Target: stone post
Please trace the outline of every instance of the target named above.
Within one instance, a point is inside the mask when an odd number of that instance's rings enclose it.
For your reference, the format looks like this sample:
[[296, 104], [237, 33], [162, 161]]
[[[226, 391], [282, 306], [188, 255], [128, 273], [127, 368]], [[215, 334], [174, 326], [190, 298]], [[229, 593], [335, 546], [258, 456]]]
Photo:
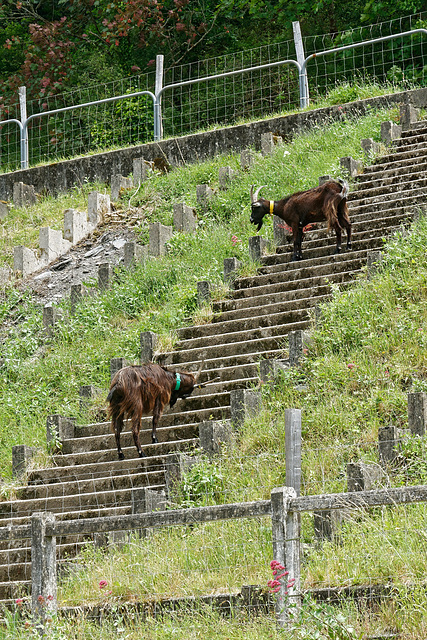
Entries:
[[395, 140], [401, 138], [402, 132], [402, 127], [391, 121], [388, 121], [381, 123], [381, 138], [384, 144], [389, 145]]
[[47, 443], [63, 442], [65, 440], [75, 438], [75, 425], [76, 421], [75, 418], [63, 416], [56, 414], [47, 417], [46, 428]]
[[140, 335], [141, 357], [141, 364], [152, 362], [154, 357], [155, 352], [157, 343], [157, 335], [153, 332], [147, 331], [149, 332], [142, 332]]
[[166, 491], [168, 500], [173, 501], [176, 497], [178, 486], [181, 481], [184, 474], [193, 466], [199, 462], [200, 458], [197, 456], [189, 456], [181, 452], [175, 452], [167, 457], [167, 460], [165, 464], [165, 475]]
[[110, 288], [112, 283], [113, 277], [113, 267], [108, 261], [99, 265], [98, 270], [98, 286], [101, 291], [104, 291]]
[[173, 232], [173, 227], [162, 225], [159, 221], [154, 223], [150, 223], [149, 228], [149, 248], [148, 250], [150, 255], [157, 257], [165, 255], [167, 251], [166, 243], [172, 238]]
[[206, 210], [208, 202], [212, 197], [214, 193], [213, 189], [206, 184], [197, 185], [196, 190], [196, 196], [198, 204], [205, 210]]
[[332, 176], [330, 175], [319, 176], [318, 182], [319, 186], [323, 185], [323, 184], [332, 180]]
[[410, 103], [400, 105], [400, 122], [403, 131], [410, 129], [412, 125], [418, 121], [419, 111]]
[[13, 203], [15, 207], [20, 207], [31, 206], [37, 203], [37, 198], [34, 187], [33, 185], [27, 185], [22, 182], [18, 182], [13, 184]]
[[173, 204], [173, 225], [176, 230], [182, 232], [191, 233], [195, 231], [197, 226], [197, 220], [195, 214], [195, 212], [193, 208], [183, 203]]
[[197, 284], [197, 302], [199, 307], [202, 308], [210, 303], [211, 295], [211, 283], [208, 281], [198, 281]]
[[301, 489], [301, 442], [302, 438], [301, 433], [301, 409], [285, 409], [285, 447], [286, 469], [286, 486], [295, 489], [296, 495], [299, 496]]
[[137, 263], [144, 262], [148, 255], [148, 246], [141, 245], [134, 241], [129, 241], [124, 246], [124, 267], [127, 269], [136, 264]]
[[234, 445], [235, 441], [233, 428], [230, 420], [226, 420], [222, 421], [205, 421], [199, 424], [199, 435], [200, 445], [203, 451], [210, 457], [219, 454], [221, 454], [223, 445], [225, 445], [229, 447]]
[[288, 369], [289, 362], [282, 360], [269, 359], [265, 359], [260, 361], [260, 379], [262, 383], [274, 383], [276, 379], [280, 374], [281, 371], [286, 371], [287, 367]]
[[274, 135], [272, 132], [268, 132], [261, 135], [261, 152], [264, 156], [270, 154], [274, 151], [275, 147], [280, 145], [284, 142], [281, 136]]
[[53, 332], [57, 319], [61, 317], [61, 315], [56, 308], [49, 304], [45, 305], [43, 309], [43, 325], [48, 334], [51, 335]]
[[382, 251], [378, 250], [367, 250], [367, 276], [369, 280], [380, 270], [382, 261]]
[[231, 167], [228, 166], [224, 167], [219, 167], [219, 185], [220, 189], [225, 190], [227, 189], [231, 181], [238, 175], [237, 171], [233, 170]]
[[367, 157], [373, 156], [378, 154], [379, 153], [381, 149], [380, 145], [371, 138], [366, 138], [368, 139], [362, 139], [361, 142], [361, 146], [364, 153]]
[[32, 447], [25, 445], [14, 445], [12, 448], [12, 478], [25, 482], [27, 474], [28, 466], [37, 451], [37, 447]]
[[236, 258], [232, 257], [233, 258], [228, 258], [224, 259], [224, 282], [232, 287], [235, 280], [237, 276], [237, 270], [240, 269], [242, 263]]
[[341, 168], [347, 172], [352, 179], [362, 172], [363, 166], [361, 162], [350, 157], [344, 157], [340, 159], [340, 164]]
[[80, 386], [79, 392], [80, 400], [80, 409], [85, 410], [88, 406], [90, 404], [90, 400], [96, 396], [96, 390], [95, 386], [91, 385]]
[[38, 627], [43, 631], [46, 616], [55, 614], [57, 610], [56, 552], [56, 538], [53, 532], [55, 524], [55, 514], [47, 512], [32, 513], [31, 520], [31, 546], [32, 612], [33, 618]]
[[250, 149], [246, 149], [241, 152], [240, 159], [240, 164], [242, 169], [244, 170], [248, 170], [254, 165], [256, 156], [254, 152]]
[[263, 256], [267, 253], [268, 249], [268, 241], [264, 238], [260, 236], [254, 236], [249, 238], [249, 251], [250, 259], [255, 262], [259, 262]]
[[110, 361], [110, 380], [112, 380], [116, 373], [123, 368], [129, 365], [129, 363], [126, 359], [122, 357], [117, 357], [119, 358], [112, 358]]
[[[287, 588], [287, 579], [283, 580], [281, 589], [277, 594], [275, 605], [277, 624], [279, 628], [286, 628], [292, 620], [293, 615], [297, 615], [301, 604], [301, 552], [300, 529], [300, 518], [298, 513], [292, 512], [289, 508], [291, 500], [297, 497], [294, 489], [290, 487], [280, 487], [272, 490], [271, 495], [272, 523], [273, 558], [284, 566], [289, 573], [288, 578], [295, 581], [294, 586]], [[292, 605], [293, 609], [288, 606]]]
[[71, 312], [73, 315], [76, 311], [76, 309], [81, 300], [83, 296], [83, 286], [81, 283], [71, 284], [70, 302]]
[[88, 194], [88, 220], [90, 225], [94, 227], [104, 220], [106, 214], [110, 213], [111, 208], [110, 201], [110, 196], [107, 194], [101, 194], [95, 191]]
[[230, 391], [230, 398], [231, 420], [233, 426], [237, 429], [242, 426], [246, 419], [253, 417], [260, 412], [262, 400], [261, 392], [247, 389], [235, 389]]
[[309, 345], [310, 339], [306, 332], [301, 330], [290, 331], [288, 336], [289, 342], [289, 366], [299, 366], [303, 357], [304, 353], [304, 349]]
[[273, 216], [273, 232], [274, 244], [276, 247], [286, 245], [288, 242], [288, 237], [292, 235], [292, 231], [288, 227], [284, 220], [274, 215]]
[[378, 439], [379, 459], [380, 463], [383, 468], [393, 464], [396, 460], [397, 456], [397, 429], [393, 424], [385, 427], [380, 427], [378, 430]]
[[132, 189], [133, 185], [133, 180], [128, 177], [124, 177], [118, 174], [116, 174], [111, 176], [111, 199], [114, 201], [118, 200], [125, 190], [126, 191]]
[[408, 393], [408, 426], [412, 434], [422, 436], [425, 434], [427, 417], [427, 394], [424, 392], [415, 392], [413, 393]]

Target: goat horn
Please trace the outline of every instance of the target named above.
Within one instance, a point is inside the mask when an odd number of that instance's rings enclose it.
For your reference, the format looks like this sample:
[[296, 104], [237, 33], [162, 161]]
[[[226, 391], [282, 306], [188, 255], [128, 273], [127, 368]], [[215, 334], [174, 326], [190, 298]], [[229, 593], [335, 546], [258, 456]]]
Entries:
[[258, 196], [261, 189], [265, 187], [267, 185], [263, 185], [258, 188], [254, 195], [253, 194], [253, 186], [252, 184], [251, 193], [251, 199], [252, 203], [256, 202], [258, 200]]

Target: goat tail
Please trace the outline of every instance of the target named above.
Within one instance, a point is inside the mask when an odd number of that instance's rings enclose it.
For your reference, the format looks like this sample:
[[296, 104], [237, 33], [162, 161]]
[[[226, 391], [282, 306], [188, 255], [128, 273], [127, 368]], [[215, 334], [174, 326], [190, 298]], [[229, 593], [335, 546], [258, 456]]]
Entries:
[[111, 402], [111, 401], [117, 390], [117, 385], [114, 385], [114, 386], [110, 388], [109, 392], [106, 399], [107, 402]]
[[339, 180], [340, 185], [341, 183], [342, 188], [341, 193], [341, 197], [342, 199], [346, 199], [348, 197], [349, 191], [349, 185], [347, 181], [340, 179]]

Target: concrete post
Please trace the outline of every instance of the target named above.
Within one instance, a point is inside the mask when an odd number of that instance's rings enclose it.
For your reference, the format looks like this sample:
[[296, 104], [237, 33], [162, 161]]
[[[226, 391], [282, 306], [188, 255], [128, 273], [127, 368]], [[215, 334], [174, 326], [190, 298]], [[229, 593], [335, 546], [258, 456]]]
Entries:
[[43, 629], [46, 616], [56, 613], [57, 609], [56, 555], [56, 537], [52, 535], [55, 524], [55, 514], [47, 512], [33, 513], [31, 519], [31, 566], [32, 588], [32, 613], [34, 621]]
[[189, 456], [181, 452], [175, 452], [167, 458], [165, 469], [165, 479], [167, 499], [173, 502], [176, 497], [178, 486], [181, 481], [184, 474], [193, 466], [199, 462], [200, 458], [197, 456]]
[[6, 202], [2, 201], [0, 201], [0, 220], [2, 220], [6, 218], [10, 212], [11, 208], [10, 204]]
[[422, 436], [424, 436], [426, 430], [427, 414], [427, 394], [424, 392], [417, 392], [413, 393], [408, 393], [408, 426], [412, 434]]
[[271, 154], [274, 150], [276, 146], [283, 144], [283, 137], [274, 135], [272, 132], [268, 132], [261, 135], [261, 154], [266, 155]]
[[235, 389], [230, 391], [230, 398], [231, 420], [233, 426], [237, 429], [242, 426], [246, 419], [253, 417], [260, 412], [262, 400], [261, 392], [247, 389]]
[[60, 315], [58, 312], [58, 310], [50, 304], [45, 305], [43, 309], [43, 325], [48, 334], [52, 334], [53, 332], [56, 321]]
[[63, 442], [65, 440], [75, 438], [75, 426], [76, 420], [73, 418], [55, 414], [47, 417], [46, 427], [47, 443]]
[[117, 357], [119, 358], [112, 358], [110, 361], [110, 380], [112, 380], [116, 373], [123, 368], [129, 365], [129, 363], [126, 359], [122, 357]]
[[104, 220], [105, 216], [111, 211], [110, 198], [109, 194], [101, 194], [95, 191], [88, 194], [88, 220], [90, 225], [94, 227]]
[[206, 184], [197, 185], [196, 190], [196, 195], [198, 204], [205, 210], [206, 210], [208, 202], [212, 197], [214, 193], [213, 189]]
[[393, 424], [385, 427], [380, 427], [378, 431], [378, 439], [379, 459], [380, 463], [383, 468], [394, 463], [397, 457], [397, 429]]
[[317, 541], [332, 540], [337, 537], [342, 518], [341, 512], [337, 510], [331, 510], [327, 511], [313, 511], [314, 521], [314, 530]]
[[64, 213], [64, 233], [63, 238], [72, 244], [75, 244], [85, 237], [89, 231], [88, 224], [87, 213], [80, 212], [74, 209], [67, 209]]
[[113, 267], [108, 261], [99, 265], [98, 270], [98, 286], [101, 291], [104, 291], [110, 288], [113, 280]]
[[12, 477], [18, 480], [25, 481], [29, 464], [32, 459], [37, 451], [37, 447], [30, 447], [26, 445], [14, 445], [12, 448]]
[[286, 371], [287, 367], [288, 369], [289, 362], [282, 360], [269, 359], [265, 359], [260, 361], [260, 379], [262, 383], [274, 383], [281, 371]]
[[199, 307], [202, 308], [210, 303], [211, 295], [211, 283], [208, 281], [198, 281], [197, 284], [197, 302]]
[[319, 176], [318, 182], [319, 186], [323, 185], [323, 184], [332, 180], [332, 176], [330, 175]]
[[71, 314], [74, 314], [78, 305], [83, 297], [83, 286], [81, 283], [71, 284], [70, 302], [71, 310]]
[[363, 471], [361, 465], [358, 463], [351, 462], [347, 464], [347, 492], [363, 491], [365, 488], [365, 481]]
[[246, 171], [248, 170], [254, 165], [256, 157], [255, 152], [250, 149], [246, 149], [241, 152], [240, 159], [240, 163], [242, 170]]
[[221, 454], [223, 445], [225, 445], [229, 447], [234, 445], [235, 441], [233, 428], [230, 420], [226, 420], [222, 421], [205, 421], [199, 424], [199, 435], [200, 445], [203, 451], [210, 457], [219, 454]]
[[135, 186], [137, 186], [146, 180], [148, 176], [149, 166], [143, 158], [133, 158], [133, 182]]
[[382, 259], [382, 251], [378, 250], [367, 250], [367, 275], [368, 279], [372, 279], [373, 276], [378, 272], [381, 267]]
[[412, 128], [410, 126], [417, 122], [418, 120], [419, 111], [410, 103], [400, 105], [400, 125], [402, 126], [402, 130], [405, 131]]
[[389, 145], [395, 140], [401, 138], [402, 132], [402, 127], [391, 121], [388, 121], [381, 123], [381, 138], [384, 144]]
[[365, 156], [370, 157], [376, 155], [380, 153], [381, 147], [380, 145], [371, 138], [366, 138], [368, 139], [362, 139], [361, 142], [361, 146]]
[[295, 489], [296, 495], [300, 496], [301, 486], [301, 409], [285, 409], [285, 447], [286, 469], [286, 486]]
[[383, 487], [387, 479], [386, 475], [381, 467], [377, 464], [370, 464], [362, 462], [351, 462], [347, 464], [347, 491], [352, 492], [356, 491], [371, 490]]
[[88, 406], [90, 404], [90, 400], [94, 398], [96, 394], [96, 390], [95, 386], [91, 385], [80, 386], [79, 392], [80, 402], [80, 410], [85, 410]]
[[[293, 611], [296, 615], [301, 604], [301, 596], [300, 592], [301, 586], [300, 519], [299, 514], [289, 511], [289, 502], [297, 496], [294, 489], [290, 487], [274, 488], [271, 494], [272, 522], [273, 558], [284, 566], [289, 573], [288, 579], [296, 581], [292, 587], [287, 588], [287, 579], [283, 581], [281, 590], [277, 594], [275, 605], [277, 624], [279, 628], [286, 628], [291, 621]], [[289, 604], [295, 608], [290, 609]]]
[[249, 251], [250, 259], [255, 262], [259, 262], [264, 255], [268, 252], [268, 241], [264, 238], [260, 236], [254, 236], [249, 238]]
[[197, 226], [197, 220], [195, 214], [195, 212], [193, 208], [183, 203], [173, 204], [173, 225], [176, 230], [182, 232], [191, 233], [195, 231]]
[[241, 267], [241, 263], [237, 258], [233, 257], [224, 259], [224, 282], [232, 287], [235, 280], [237, 276], [237, 270]]
[[344, 157], [340, 159], [340, 164], [341, 168], [347, 172], [351, 178], [356, 177], [358, 174], [362, 173], [363, 167], [362, 163], [360, 161], [356, 160], [351, 157]]
[[115, 174], [117, 175], [112, 175], [111, 180], [111, 198], [113, 201], [118, 200], [125, 190], [126, 191], [132, 189], [133, 185], [133, 181], [131, 178], [122, 176], [123, 175]]
[[299, 366], [303, 357], [304, 353], [304, 349], [309, 345], [310, 339], [306, 332], [301, 330], [290, 331], [288, 336], [289, 342], [289, 362], [290, 366]]
[[13, 184], [13, 203], [15, 207], [20, 207], [31, 206], [37, 203], [37, 198], [34, 187], [33, 185], [27, 185], [22, 182], [18, 182]]
[[157, 343], [157, 334], [150, 332], [142, 332], [140, 335], [141, 357], [141, 364], [152, 362], [154, 357], [155, 352]]
[[227, 189], [231, 181], [238, 175], [237, 171], [233, 170], [231, 167], [228, 166], [224, 167], [219, 167], [219, 185], [220, 189], [225, 190]]
[[165, 255], [167, 252], [166, 244], [171, 238], [173, 234], [173, 227], [162, 225], [159, 221], [154, 223], [150, 223], [149, 228], [149, 254], [156, 257]]
[[127, 242], [124, 246], [124, 267], [128, 269], [137, 263], [143, 263], [148, 255], [148, 246], [141, 245], [134, 241]]

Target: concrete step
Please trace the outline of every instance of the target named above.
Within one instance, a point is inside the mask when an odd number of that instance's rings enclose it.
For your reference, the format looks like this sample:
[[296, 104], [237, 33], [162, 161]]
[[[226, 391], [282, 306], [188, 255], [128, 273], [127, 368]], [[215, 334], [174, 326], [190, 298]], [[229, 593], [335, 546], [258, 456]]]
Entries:
[[422, 206], [425, 202], [427, 191], [427, 186], [421, 188], [409, 189], [391, 194], [388, 196], [384, 195], [379, 197], [372, 197], [363, 198], [353, 205], [352, 211], [359, 213], [363, 213], [368, 212], [376, 214], [385, 210], [402, 208], [407, 210], [410, 206], [417, 205]]
[[352, 207], [356, 205], [367, 198], [380, 198], [402, 192], [409, 192], [415, 189], [421, 189], [427, 187], [427, 172], [423, 173], [420, 172], [390, 177], [387, 180], [383, 179], [380, 184], [372, 185], [368, 188], [358, 190], [349, 195], [348, 200]]

